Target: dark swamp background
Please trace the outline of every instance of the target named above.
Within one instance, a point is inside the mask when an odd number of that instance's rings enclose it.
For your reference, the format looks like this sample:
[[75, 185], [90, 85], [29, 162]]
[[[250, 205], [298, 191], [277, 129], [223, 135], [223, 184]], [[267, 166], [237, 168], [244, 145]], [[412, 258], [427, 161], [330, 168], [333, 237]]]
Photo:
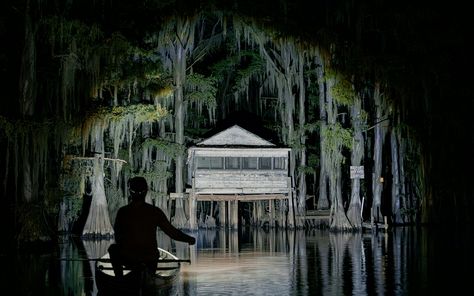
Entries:
[[[86, 1], [101, 3], [102, 10], [89, 11], [77, 1], [58, 1], [11, 0], [0, 3], [0, 90], [0, 116], [17, 120], [23, 119], [19, 111], [21, 58], [25, 43], [25, 13], [33, 6], [36, 18], [70, 8], [71, 15], [86, 22], [102, 18], [110, 28], [121, 28], [128, 36], [140, 35], [140, 30], [166, 14], [189, 13], [202, 6], [211, 4], [223, 10], [252, 17], [274, 26], [284, 34], [291, 34], [307, 40], [317, 39], [321, 32], [329, 31], [350, 49], [358, 48], [363, 56], [371, 55], [380, 68], [393, 67], [401, 85], [420, 84], [414, 77], [425, 77], [423, 88], [430, 96], [412, 96], [416, 104], [405, 103], [406, 118], [418, 131], [426, 154], [433, 164], [428, 178], [433, 198], [433, 214], [428, 224], [394, 228], [387, 233], [331, 234], [317, 230], [310, 231], [248, 230], [234, 234], [220, 231], [210, 234], [202, 230], [194, 234], [199, 238], [195, 251], [169, 243], [170, 248], [194, 259], [193, 264], [183, 267], [183, 273], [172, 293], [192, 295], [208, 295], [220, 287], [231, 287], [228, 291], [220, 290], [215, 294], [234, 295], [238, 293], [262, 295], [292, 294], [301, 295], [406, 295], [459, 293], [470, 288], [473, 258], [471, 247], [474, 203], [472, 146], [474, 142], [472, 111], [474, 107], [472, 82], [473, 56], [472, 38], [474, 34], [472, 13], [465, 1], [440, 2], [424, 1], [362, 1], [307, 1], [303, 0], [271, 1], [146, 1], [117, 4], [107, 1]], [[77, 258], [89, 258], [79, 237], [57, 236], [51, 228], [52, 241], [24, 244], [18, 240], [16, 212], [19, 203], [7, 182], [11, 177], [3, 179], [0, 195], [0, 228], [2, 235], [0, 250], [2, 294], [32, 295], [94, 295], [92, 275], [82, 263], [61, 264], [56, 260], [62, 251]], [[263, 274], [273, 269], [277, 271], [275, 277], [280, 280], [291, 278], [290, 282], [273, 282], [260, 277], [249, 286], [239, 280], [255, 270]], [[221, 271], [232, 275], [218, 283], [219, 274], [210, 272], [215, 267], [213, 258], [226, 258], [228, 266]], [[251, 253], [270, 260], [264, 262], [248, 260], [237, 264], [235, 258], [246, 258]], [[7, 165], [5, 149], [0, 148], [2, 168]], [[49, 104], [46, 98], [41, 98], [38, 109]], [[8, 140], [2, 134], [0, 143], [4, 148]], [[152, 8], [164, 7], [158, 15]], [[361, 15], [365, 16], [365, 22], [356, 22]], [[347, 243], [351, 234], [355, 242]], [[355, 269], [361, 270], [360, 274], [352, 274]], [[328, 259], [326, 270], [323, 257]], [[419, 110], [419, 104], [427, 107]]]

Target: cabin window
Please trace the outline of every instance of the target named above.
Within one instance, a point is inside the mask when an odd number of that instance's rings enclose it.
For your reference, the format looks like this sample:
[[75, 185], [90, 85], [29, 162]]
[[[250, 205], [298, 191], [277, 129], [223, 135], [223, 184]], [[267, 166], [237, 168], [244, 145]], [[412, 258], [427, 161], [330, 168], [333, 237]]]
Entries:
[[264, 170], [271, 170], [272, 166], [271, 168], [272, 158], [270, 157], [262, 157], [260, 158], [259, 159], [259, 169]]
[[223, 158], [219, 157], [197, 157], [197, 168], [200, 169], [223, 169]]
[[210, 157], [197, 157], [197, 168], [200, 169], [209, 169], [210, 165]]
[[204, 157], [196, 157], [197, 169], [225, 169], [229, 170], [246, 169], [250, 169], [254, 170], [258, 169], [263, 170], [286, 170], [286, 161], [287, 161], [285, 157], [218, 157]]
[[211, 169], [223, 169], [223, 158], [221, 157], [211, 157], [210, 166]]
[[240, 169], [240, 158], [238, 157], [226, 157], [225, 160], [225, 169]]
[[285, 158], [283, 157], [276, 157], [272, 160], [274, 160], [274, 166], [273, 166], [275, 170], [284, 170], [286, 168], [285, 163]]
[[256, 157], [244, 157], [246, 158], [242, 158], [242, 168], [245, 169], [257, 169], [258, 165], [258, 158]]

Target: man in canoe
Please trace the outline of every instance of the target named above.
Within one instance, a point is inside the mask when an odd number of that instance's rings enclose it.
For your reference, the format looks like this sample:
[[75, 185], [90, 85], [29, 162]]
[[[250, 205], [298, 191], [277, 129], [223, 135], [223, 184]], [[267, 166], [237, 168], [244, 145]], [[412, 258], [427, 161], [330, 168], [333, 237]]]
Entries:
[[174, 240], [185, 242], [191, 245], [195, 244], [195, 238], [184, 233], [171, 224], [164, 213], [161, 209], [145, 202], [145, 197], [148, 190], [148, 186], [144, 177], [135, 177], [129, 180], [129, 189], [131, 201], [128, 205], [122, 207], [118, 210], [114, 226], [115, 238], [115, 243], [110, 246], [108, 250], [115, 275], [119, 277], [124, 275], [122, 265], [128, 266], [132, 268], [144, 263], [150, 271], [155, 271], [160, 253], [159, 254], [156, 236], [156, 232], [158, 227]]

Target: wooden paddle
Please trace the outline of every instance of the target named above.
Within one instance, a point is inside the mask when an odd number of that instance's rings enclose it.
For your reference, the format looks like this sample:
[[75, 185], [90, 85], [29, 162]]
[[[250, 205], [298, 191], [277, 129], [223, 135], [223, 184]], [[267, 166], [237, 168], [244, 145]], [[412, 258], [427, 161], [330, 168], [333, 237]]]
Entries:
[[[92, 258], [88, 259], [84, 258], [57, 258], [57, 260], [62, 261], [90, 261], [107, 262], [111, 262], [111, 260], [110, 259], [96, 258]], [[157, 261], [159, 262], [157, 263], [165, 263], [180, 262], [184, 262], [191, 263], [191, 260], [189, 259], [161, 259]]]

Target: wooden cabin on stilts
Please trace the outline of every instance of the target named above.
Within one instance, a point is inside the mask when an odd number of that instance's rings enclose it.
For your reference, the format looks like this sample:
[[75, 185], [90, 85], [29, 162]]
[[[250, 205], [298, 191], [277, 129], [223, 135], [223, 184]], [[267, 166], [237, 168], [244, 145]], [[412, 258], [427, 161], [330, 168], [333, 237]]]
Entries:
[[239, 225], [250, 225], [276, 227], [286, 227], [288, 219], [294, 219], [292, 205], [288, 199], [292, 198], [293, 186], [289, 171], [289, 160], [290, 148], [281, 148], [249, 131], [235, 125], [225, 130], [220, 132], [188, 149], [187, 167], [188, 171], [186, 194], [189, 204], [190, 229], [196, 229], [202, 227], [212, 227], [216, 226], [237, 229]]

